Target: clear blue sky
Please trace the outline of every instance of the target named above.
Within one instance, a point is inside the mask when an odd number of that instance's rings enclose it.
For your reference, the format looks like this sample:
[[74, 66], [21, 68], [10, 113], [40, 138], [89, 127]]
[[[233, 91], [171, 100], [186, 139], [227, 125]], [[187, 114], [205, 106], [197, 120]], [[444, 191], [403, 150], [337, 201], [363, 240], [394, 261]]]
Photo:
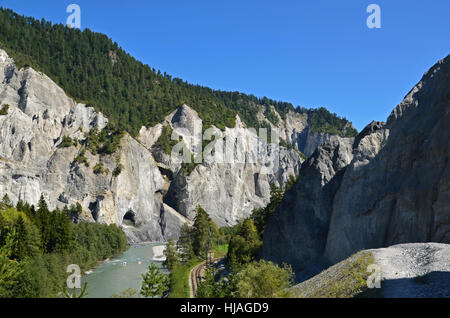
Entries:
[[[372, 0], [368, 1], [346, 0], [271, 1], [259, 0], [196, 1], [152, 0], [105, 1], [101, 0], [46, 0], [32, 1], [0, 0], [0, 5], [12, 9], [21, 14], [64, 24], [67, 18], [66, 6], [74, 2], [82, 8], [82, 27], [106, 34], [136, 58], [160, 70], [193, 83], [224, 90], [235, 90], [285, 101], [306, 107], [326, 107], [331, 111], [348, 118], [360, 130], [372, 120], [384, 120], [429, 67], [450, 53], [450, 0], [419, 1], [411, 0]], [[381, 29], [367, 29], [367, 5], [375, 3], [381, 7]]]

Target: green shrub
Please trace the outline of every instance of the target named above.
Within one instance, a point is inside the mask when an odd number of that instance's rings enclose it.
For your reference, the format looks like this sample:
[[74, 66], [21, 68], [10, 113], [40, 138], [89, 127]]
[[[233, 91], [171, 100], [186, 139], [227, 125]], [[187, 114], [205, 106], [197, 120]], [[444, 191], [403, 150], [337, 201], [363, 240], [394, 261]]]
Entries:
[[103, 164], [104, 163], [98, 163], [94, 166], [93, 170], [94, 174], [107, 174], [109, 173], [109, 169], [105, 168]]
[[113, 176], [116, 177], [120, 175], [123, 169], [123, 165], [122, 164], [118, 164], [113, 171]]
[[74, 163], [80, 164], [84, 164], [87, 167], [89, 167], [89, 163], [85, 155], [85, 149], [83, 149], [74, 160]]
[[162, 132], [160, 136], [155, 144], [158, 147], [165, 153], [169, 155], [171, 154], [172, 150], [172, 148], [180, 141], [176, 140], [172, 140], [172, 135], [173, 131], [171, 127], [167, 125], [162, 128]]
[[233, 284], [233, 297], [242, 298], [263, 298], [286, 297], [287, 295], [286, 289], [293, 285], [293, 280], [294, 276], [291, 267], [287, 265], [280, 267], [273, 263], [262, 260], [258, 262], [253, 262], [247, 265], [233, 277], [232, 286]]
[[72, 137], [67, 136], [63, 136], [62, 141], [58, 146], [58, 148], [67, 148], [72, 146], [76, 146], [78, 145], [78, 141], [75, 139], [70, 138]]
[[0, 116], [4, 116], [8, 114], [9, 106], [10, 105], [6, 104], [0, 109]]

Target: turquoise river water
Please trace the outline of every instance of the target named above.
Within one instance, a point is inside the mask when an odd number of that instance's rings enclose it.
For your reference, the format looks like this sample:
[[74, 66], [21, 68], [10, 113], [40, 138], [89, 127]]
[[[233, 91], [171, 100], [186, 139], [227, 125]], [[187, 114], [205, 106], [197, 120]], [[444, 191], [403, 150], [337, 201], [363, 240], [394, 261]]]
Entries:
[[[129, 288], [134, 288], [137, 292], [137, 297], [141, 287], [142, 279], [141, 274], [145, 273], [152, 262], [162, 268], [162, 250], [164, 245], [160, 243], [152, 243], [142, 245], [132, 246], [122, 254], [105, 262], [82, 276], [82, 283], [88, 282], [88, 293], [86, 298], [110, 298], [113, 294], [117, 294]], [[168, 272], [163, 269], [166, 274]]]

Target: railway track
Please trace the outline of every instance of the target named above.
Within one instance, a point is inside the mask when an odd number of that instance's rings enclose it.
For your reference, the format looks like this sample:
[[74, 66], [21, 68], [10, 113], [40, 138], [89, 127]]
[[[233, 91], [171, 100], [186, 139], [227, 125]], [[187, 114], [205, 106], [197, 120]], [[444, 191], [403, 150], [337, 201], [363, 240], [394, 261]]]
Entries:
[[[201, 281], [204, 277], [206, 272], [206, 262], [203, 262], [192, 269], [189, 276], [190, 294], [190, 298], [196, 298], [198, 286]], [[218, 258], [217, 258], [212, 260], [213, 265], [214, 264], [220, 261], [222, 259]]]

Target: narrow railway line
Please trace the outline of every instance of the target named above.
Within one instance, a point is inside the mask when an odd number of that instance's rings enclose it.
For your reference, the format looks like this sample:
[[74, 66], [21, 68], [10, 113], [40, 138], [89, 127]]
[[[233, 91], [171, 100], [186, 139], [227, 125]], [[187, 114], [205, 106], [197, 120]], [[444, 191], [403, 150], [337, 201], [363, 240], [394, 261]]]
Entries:
[[[205, 275], [207, 267], [206, 262], [203, 262], [192, 269], [189, 276], [190, 296], [190, 298], [196, 298], [198, 287], [200, 282], [201, 282]], [[221, 258], [217, 258], [212, 260], [212, 264], [215, 264], [221, 260]]]

